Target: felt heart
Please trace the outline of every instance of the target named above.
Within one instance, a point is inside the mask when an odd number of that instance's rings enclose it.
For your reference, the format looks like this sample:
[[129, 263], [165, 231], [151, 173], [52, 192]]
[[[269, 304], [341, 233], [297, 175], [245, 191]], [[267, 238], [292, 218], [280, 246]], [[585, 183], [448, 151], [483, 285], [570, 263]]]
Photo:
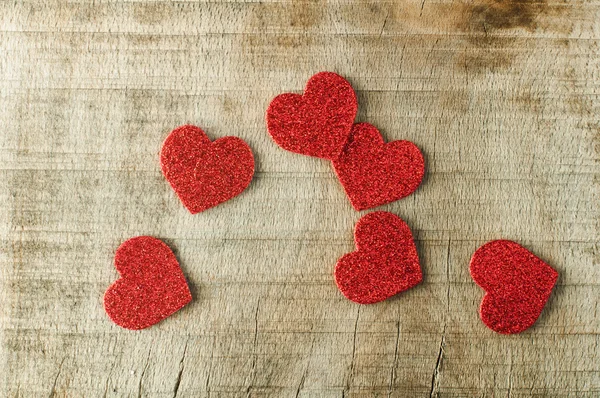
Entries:
[[104, 296], [104, 306], [106, 312], [113, 322], [124, 328], [136, 330], [146, 328], [159, 322], [182, 308], [191, 301], [192, 297], [183, 273], [175, 256], [168, 246], [160, 240], [149, 236], [142, 236], [128, 239], [117, 250], [115, 256], [115, 266], [121, 277], [108, 288]]
[[395, 141], [385, 144], [383, 139], [377, 128], [367, 123], [360, 123], [353, 126], [349, 142], [338, 158], [333, 161], [334, 169], [352, 204], [356, 210], [363, 210], [392, 202], [407, 196], [416, 190], [424, 177], [424, 158], [418, 147], [409, 141]]
[[250, 147], [242, 140], [236, 137], [224, 137], [212, 142], [200, 128], [194, 126], [186, 125], [178, 128], [171, 132], [164, 143], [161, 152], [161, 166], [164, 175], [186, 208], [193, 214], [206, 210], [230, 199], [238, 195], [247, 188], [251, 181], [254, 173], [254, 159]]
[[400, 218], [392, 213], [384, 212], [373, 212], [362, 217], [356, 225], [354, 234], [357, 250], [342, 257], [338, 260], [335, 270], [335, 277], [336, 283], [341, 292], [350, 300], [362, 304], [376, 303], [415, 286], [422, 281], [422, 273], [416, 248], [412, 234], [407, 224]]
[[268, 108], [266, 118], [268, 131], [277, 145], [291, 152], [328, 159], [335, 159], [342, 150], [348, 138], [358, 107], [356, 96], [354, 90], [348, 82], [340, 76], [331, 72], [321, 72], [309, 78], [303, 95], [288, 93], [282, 94], [273, 99]]
[[505, 240], [497, 240], [489, 242], [477, 249], [471, 260], [470, 267], [470, 272], [473, 279], [486, 293], [481, 303], [480, 314], [482, 321], [491, 329], [499, 333], [512, 334], [521, 332], [532, 326], [540, 315], [558, 278], [558, 272], [526, 249], [514, 242]]

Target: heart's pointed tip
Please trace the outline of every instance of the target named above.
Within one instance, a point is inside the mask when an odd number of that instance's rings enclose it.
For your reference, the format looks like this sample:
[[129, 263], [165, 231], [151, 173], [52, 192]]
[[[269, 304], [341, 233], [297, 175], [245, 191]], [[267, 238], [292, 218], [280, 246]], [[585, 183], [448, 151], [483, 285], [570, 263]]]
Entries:
[[355, 200], [353, 201], [351, 197], [350, 200], [350, 201], [353, 208], [358, 212], [371, 209], [371, 207], [369, 207], [363, 204], [358, 202]]
[[186, 207], [186, 208], [191, 215], [194, 215], [202, 212], [207, 209], [192, 209], [188, 207]]
[[411, 288], [417, 286], [422, 283], [423, 283], [423, 274], [420, 262], [415, 265], [418, 267], [418, 272], [415, 277], [414, 282], [410, 287]]

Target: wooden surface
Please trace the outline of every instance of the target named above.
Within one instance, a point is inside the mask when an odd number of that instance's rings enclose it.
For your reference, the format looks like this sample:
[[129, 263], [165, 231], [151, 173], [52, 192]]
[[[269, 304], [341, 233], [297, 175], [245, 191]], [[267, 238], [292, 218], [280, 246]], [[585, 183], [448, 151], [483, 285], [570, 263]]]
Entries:
[[[549, 1], [355, 1], [204, 1], [176, 2], [124, 1], [9, 1], [0, 4], [0, 397], [295, 397], [562, 396], [597, 397], [600, 393], [600, 97], [600, 1]], [[280, 92], [301, 91], [308, 77], [324, 69], [345, 75], [359, 93], [359, 120], [376, 124], [387, 140], [412, 139], [425, 153], [427, 172], [423, 185], [411, 197], [380, 208], [404, 217], [414, 231], [424, 272], [423, 284], [386, 302], [362, 307], [343, 298], [332, 281], [336, 259], [353, 248], [352, 228], [361, 215], [352, 209], [327, 161], [292, 154], [277, 147], [267, 135], [263, 116], [270, 100]], [[159, 172], [158, 151], [169, 130], [185, 122], [201, 125], [212, 139], [232, 134], [247, 140], [256, 154], [257, 171], [249, 190], [228, 203], [193, 217], [185, 210]], [[536, 326], [518, 336], [500, 336], [481, 324], [477, 311], [483, 292], [469, 277], [468, 262], [475, 248], [496, 237], [517, 240], [560, 271], [560, 280]], [[136, 333], [110, 323], [102, 307], [103, 291], [118, 277], [112, 262], [116, 247], [125, 240], [143, 233], [159, 237], [172, 246], [193, 289], [194, 302], [157, 326]]]

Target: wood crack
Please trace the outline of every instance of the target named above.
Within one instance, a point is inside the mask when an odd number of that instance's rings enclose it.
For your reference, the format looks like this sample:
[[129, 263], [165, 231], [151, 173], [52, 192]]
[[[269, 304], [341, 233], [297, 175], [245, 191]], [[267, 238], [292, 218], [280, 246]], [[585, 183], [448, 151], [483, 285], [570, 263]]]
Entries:
[[298, 398], [300, 393], [300, 392], [304, 386], [304, 384], [308, 367], [307, 367], [304, 372], [302, 376], [299, 384], [296, 391], [295, 398]]
[[350, 386], [354, 371], [355, 363], [356, 341], [357, 337], [357, 328], [360, 316], [360, 306], [357, 311], [357, 315], [354, 327], [353, 338], [352, 354], [349, 374], [347, 378], [346, 385], [342, 393], [342, 397], [345, 397], [346, 393], [349, 392]]
[[54, 379], [53, 385], [50, 392], [49, 396], [50, 398], [55, 396], [56, 394], [56, 388], [57, 382], [62, 371], [62, 368], [66, 358], [64, 356], [59, 365], [57, 373]]
[[109, 385], [113, 370], [115, 365], [113, 361], [105, 384], [105, 388], [104, 392], [103, 397], [106, 398], [108, 394]]
[[256, 307], [254, 320], [255, 322], [254, 334], [253, 349], [253, 357], [251, 370], [252, 374], [251, 382], [249, 384], [246, 390], [246, 396], [249, 397], [253, 385], [256, 377], [256, 373], [257, 351], [258, 327], [258, 317], [260, 305], [260, 298], [258, 298]]
[[400, 321], [396, 322], [397, 332], [395, 346], [394, 358], [390, 376], [390, 380], [388, 388], [388, 398], [390, 398], [393, 390], [393, 385], [395, 377], [396, 367], [397, 369], [398, 354], [398, 350], [400, 334]]
[[178, 375], [175, 383], [173, 395], [174, 398], [177, 397], [182, 377], [184, 369], [184, 362], [188, 345], [189, 341], [189, 337], [186, 341], [183, 351], [182, 357], [180, 361]]
[[205, 385], [205, 389], [207, 393], [207, 395], [209, 398], [211, 394], [210, 387], [210, 381], [213, 365], [214, 353], [214, 349], [216, 337], [213, 337], [213, 339], [211, 349], [211, 353], [209, 367], [206, 381]]
[[432, 398], [439, 395], [440, 371], [443, 359], [445, 345], [448, 316], [450, 309], [450, 292], [449, 269], [452, 241], [449, 236], [447, 245], [446, 266], [446, 296], [447, 301], [442, 332], [436, 363], [432, 375], [430, 392], [429, 396]]
[[142, 386], [143, 378], [149, 366], [150, 361], [151, 349], [151, 347], [148, 351], [148, 353], [145, 365], [140, 377], [138, 384], [138, 398], [141, 398], [142, 396]]
[[443, 358], [444, 349], [445, 343], [445, 337], [446, 329], [445, 331], [445, 324], [444, 327], [442, 338], [440, 342], [437, 360], [432, 376], [431, 387], [429, 396], [432, 398], [439, 395], [439, 380], [440, 370]]
[[426, 0], [422, 0], [421, 5], [421, 7], [419, 17], [421, 17], [423, 13], [424, 5]]
[[384, 19], [384, 21], [378, 38], [381, 38], [383, 34], [385, 28], [388, 20], [389, 14], [390, 13], [389, 10], [388, 10]]

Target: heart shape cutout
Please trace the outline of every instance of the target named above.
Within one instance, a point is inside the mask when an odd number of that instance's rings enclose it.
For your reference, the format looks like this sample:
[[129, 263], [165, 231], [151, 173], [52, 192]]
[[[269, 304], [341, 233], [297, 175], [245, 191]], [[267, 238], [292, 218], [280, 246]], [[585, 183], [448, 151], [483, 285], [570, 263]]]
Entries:
[[407, 224], [400, 217], [388, 212], [373, 212], [362, 217], [356, 225], [354, 235], [357, 250], [345, 255], [338, 260], [335, 270], [335, 280], [339, 289], [349, 300], [362, 304], [369, 304], [379, 302], [417, 285], [422, 281], [422, 273], [416, 248], [412, 234]]
[[254, 172], [254, 158], [250, 147], [240, 138], [230, 136], [221, 138], [211, 142], [204, 132], [197, 126], [186, 125], [173, 130], [166, 139], [161, 150], [161, 165], [163, 174], [187, 209], [193, 214], [203, 211], [226, 201], [238, 195], [246, 189], [252, 180]]
[[486, 291], [480, 306], [480, 316], [485, 325], [498, 333], [507, 334], [519, 333], [529, 328], [536, 322], [548, 300], [554, 286], [558, 278], [558, 272], [525, 248], [514, 242], [506, 240], [495, 240], [487, 243], [476, 250], [472, 257], [470, 264], [470, 272], [473, 280]]
[[360, 211], [393, 202], [409, 195], [417, 189], [424, 177], [424, 158], [418, 147], [411, 142], [402, 140], [394, 141], [386, 144], [377, 128], [367, 123], [360, 123], [353, 126], [349, 141], [343, 151], [337, 159], [333, 161], [334, 170], [354, 208]]
[[357, 112], [358, 105], [356, 95], [350, 84], [343, 77], [331, 72], [321, 72], [311, 77], [308, 81], [303, 95], [288, 93], [282, 94], [273, 99], [266, 112], [266, 119], [268, 131], [276, 144], [286, 150], [297, 153], [331, 160], [337, 158], [347, 141]]
[[143, 329], [155, 324], [168, 317], [183, 307], [191, 301], [192, 296], [178, 262], [170, 248], [160, 240], [149, 236], [139, 236], [128, 240], [119, 246], [115, 255], [115, 266], [121, 277], [108, 288], [104, 296], [104, 304], [105, 310], [111, 320], [121, 327], [134, 330]]

